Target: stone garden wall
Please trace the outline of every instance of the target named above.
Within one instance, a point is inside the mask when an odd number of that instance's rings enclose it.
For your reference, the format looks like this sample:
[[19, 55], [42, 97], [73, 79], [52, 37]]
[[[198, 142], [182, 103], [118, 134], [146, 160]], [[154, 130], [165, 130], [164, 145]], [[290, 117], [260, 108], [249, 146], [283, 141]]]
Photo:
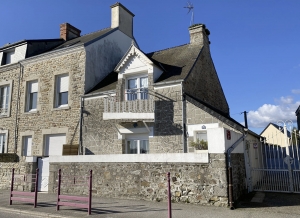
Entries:
[[[227, 206], [228, 202], [227, 187], [227, 174], [224, 154], [210, 154], [210, 159], [209, 163], [149, 163], [142, 162], [122, 163], [103, 163], [99, 162], [91, 163], [64, 163], [60, 162], [50, 163], [49, 192], [57, 192], [57, 177], [58, 169], [61, 169], [63, 174], [74, 176], [88, 174], [91, 169], [93, 170], [93, 195], [97, 196], [117, 198], [122, 198], [141, 199], [153, 201], [167, 201], [167, 180], [166, 173], [170, 171], [171, 177], [171, 184], [172, 200], [175, 202], [184, 202], [204, 205]], [[62, 187], [62, 194], [87, 194], [88, 189], [81, 186], [73, 186], [69, 184]]]
[[[15, 170], [15, 174], [34, 174], [37, 167], [37, 163], [28, 163], [18, 159], [20, 158], [15, 154], [11, 153], [12, 154], [5, 154], [0, 154], [0, 190], [6, 189], [10, 189], [11, 180], [12, 176], [12, 171], [13, 167]], [[15, 186], [15, 190], [21, 190], [19, 191], [28, 190], [32, 188], [32, 186], [27, 185], [26, 187], [20, 184]]]

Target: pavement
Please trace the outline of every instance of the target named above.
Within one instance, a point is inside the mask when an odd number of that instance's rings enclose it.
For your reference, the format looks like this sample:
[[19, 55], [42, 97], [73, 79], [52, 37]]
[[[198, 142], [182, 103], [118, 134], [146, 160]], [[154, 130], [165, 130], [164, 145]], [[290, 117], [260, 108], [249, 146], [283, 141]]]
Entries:
[[[0, 190], [0, 218], [8, 216], [3, 214], [10, 213], [20, 217], [24, 215], [27, 217], [63, 217], [67, 218], [80, 217], [126, 218], [164, 218], [168, 217], [168, 207], [167, 202], [156, 202], [141, 200], [92, 197], [92, 214], [89, 216], [86, 209], [80, 209], [62, 206], [60, 210], [56, 212], [56, 195], [49, 193], [38, 193], [38, 198], [37, 207], [33, 209], [33, 204], [30, 203], [13, 201], [12, 205], [9, 205], [9, 190]], [[300, 217], [300, 194], [276, 193], [253, 192], [242, 197], [239, 202], [235, 204], [235, 211], [225, 207], [206, 206], [196, 205], [185, 203], [172, 203], [172, 217], [182, 217], [187, 218], [202, 217], [206, 218], [217, 217], [229, 217], [240, 218], [253, 217], [257, 218], [261, 217], [265, 218]]]

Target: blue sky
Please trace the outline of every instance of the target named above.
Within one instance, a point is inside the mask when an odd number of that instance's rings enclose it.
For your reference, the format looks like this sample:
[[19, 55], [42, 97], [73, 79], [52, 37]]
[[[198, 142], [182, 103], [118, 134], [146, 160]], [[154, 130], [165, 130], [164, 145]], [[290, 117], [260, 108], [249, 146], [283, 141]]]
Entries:
[[[210, 31], [211, 54], [230, 108], [231, 117], [242, 123], [244, 118], [242, 112], [247, 110], [249, 128], [259, 134], [270, 121], [276, 123], [280, 120], [292, 120], [296, 126], [295, 112], [300, 103], [300, 0], [209, 0], [194, 0], [194, 23], [204, 23]], [[117, 1], [107, 0], [53, 0], [49, 1], [41, 0], [2, 0], [0, 6], [0, 21], [1, 29], [0, 46], [25, 39], [59, 38], [59, 24], [67, 22], [82, 30], [82, 35], [110, 26], [110, 6]], [[135, 14], [134, 21], [134, 35], [141, 49], [146, 53], [188, 43], [189, 39], [188, 28], [190, 24], [191, 16], [185, 8], [187, 1], [183, 0], [124, 0], [120, 2]]]

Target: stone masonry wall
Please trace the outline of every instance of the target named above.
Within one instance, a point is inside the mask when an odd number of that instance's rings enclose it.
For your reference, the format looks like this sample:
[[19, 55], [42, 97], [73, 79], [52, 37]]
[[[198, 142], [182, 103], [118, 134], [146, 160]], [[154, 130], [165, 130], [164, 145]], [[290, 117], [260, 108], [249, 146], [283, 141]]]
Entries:
[[[10, 189], [11, 181], [12, 169], [15, 168], [15, 174], [23, 174], [21, 175], [28, 174], [32, 174], [36, 173], [37, 163], [33, 163], [15, 162], [0, 162], [0, 190], [6, 189]], [[29, 183], [25, 183], [21, 181], [17, 180], [14, 185], [14, 190], [24, 191], [28, 191], [33, 189], [33, 184]]]
[[15, 130], [16, 114], [18, 99], [18, 86], [20, 73], [20, 69], [19, 64], [11, 64], [13, 65], [8, 65], [0, 66], [0, 86], [10, 84], [10, 81], [12, 81], [12, 87], [10, 87], [11, 97], [9, 104], [10, 102], [10, 115], [8, 116], [1, 116], [0, 114], [0, 134], [1, 132], [2, 131], [8, 131], [7, 144], [7, 152], [12, 154], [15, 150]]
[[[155, 96], [155, 122], [152, 120], [146, 120], [148, 127], [154, 127], [154, 136], [149, 138], [149, 153], [175, 153], [182, 152], [182, 110], [181, 91], [180, 86], [163, 89], [160, 89], [155, 92], [150, 93]], [[128, 128], [130, 122], [132, 127], [132, 120], [103, 120], [104, 104], [104, 98], [95, 98], [91, 99], [86, 99], [84, 102], [83, 131], [83, 145], [85, 148], [86, 154], [120, 154], [125, 152], [125, 140], [118, 139], [117, 128], [116, 130], [115, 125], [119, 128]], [[144, 123], [138, 122], [138, 127], [144, 127]]]
[[231, 153], [231, 161], [233, 176], [233, 197], [234, 201], [238, 200], [241, 195], [245, 194], [247, 189], [246, 184], [246, 176], [245, 163], [244, 154]]
[[[44, 136], [46, 134], [66, 133], [66, 143], [73, 144], [79, 144], [79, 139], [80, 97], [84, 92], [85, 55], [84, 49], [74, 52], [36, 61], [25, 65], [21, 86], [20, 116], [19, 117], [19, 133], [25, 135], [32, 135], [32, 156], [43, 156]], [[61, 74], [69, 74], [68, 108], [55, 108], [54, 104], [55, 100], [55, 76], [60, 75]], [[26, 112], [25, 108], [26, 100], [26, 87], [27, 81], [38, 80], [38, 96], [37, 111], [31, 112]], [[18, 153], [21, 154], [22, 146], [22, 137], [19, 137]]]
[[226, 114], [229, 114], [229, 107], [223, 91], [216, 71], [214, 66], [208, 46], [204, 46], [202, 50], [199, 58], [194, 67], [192, 71], [185, 82], [183, 83], [184, 87], [184, 92], [187, 93], [221, 111]]
[[[167, 201], [167, 182], [166, 173], [170, 171], [171, 179], [171, 186], [172, 200], [175, 202], [184, 202], [196, 204], [222, 206], [227, 206], [228, 203], [225, 158], [224, 154], [210, 154], [210, 164], [192, 163], [50, 163], [49, 192], [57, 192], [57, 177], [58, 169], [61, 169], [64, 175], [75, 176], [88, 174], [89, 170], [93, 169], [93, 195], [105, 197], [120, 198], [141, 199], [153, 201]], [[79, 186], [73, 186], [68, 183], [62, 187], [62, 194], [87, 194], [87, 187]]]

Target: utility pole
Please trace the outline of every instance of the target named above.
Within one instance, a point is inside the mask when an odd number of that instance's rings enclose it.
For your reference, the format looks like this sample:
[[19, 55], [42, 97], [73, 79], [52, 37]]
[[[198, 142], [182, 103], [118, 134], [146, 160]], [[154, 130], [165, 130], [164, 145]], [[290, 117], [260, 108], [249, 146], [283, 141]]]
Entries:
[[248, 128], [247, 117], [247, 112], [245, 111], [243, 112], [244, 114], [245, 128], [249, 129]]

